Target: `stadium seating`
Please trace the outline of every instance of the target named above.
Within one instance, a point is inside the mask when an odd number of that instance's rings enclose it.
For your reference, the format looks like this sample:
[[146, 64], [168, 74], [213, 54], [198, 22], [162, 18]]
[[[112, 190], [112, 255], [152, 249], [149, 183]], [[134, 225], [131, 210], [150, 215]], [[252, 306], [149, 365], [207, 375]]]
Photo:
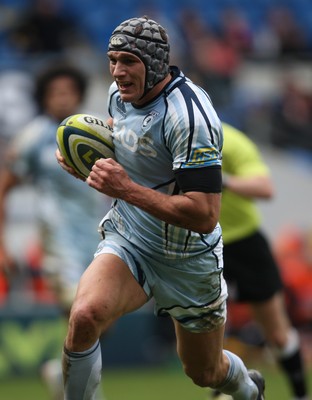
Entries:
[[[107, 42], [107, 38], [112, 30], [119, 21], [144, 13], [144, 10], [155, 9], [160, 14], [164, 14], [168, 18], [174, 22], [183, 8], [190, 8], [198, 10], [211, 26], [217, 26], [222, 11], [226, 8], [235, 8], [241, 11], [250, 22], [252, 29], [258, 29], [262, 24], [269, 9], [276, 6], [281, 6], [289, 8], [302, 28], [306, 31], [310, 44], [312, 44], [312, 9], [310, 0], [208, 0], [170, 0], [150, 0], [145, 2], [143, 7], [141, 0], [111, 0], [107, 1], [97, 0], [60, 0], [61, 6], [61, 12], [68, 16], [69, 21], [73, 20], [80, 25], [82, 32], [86, 33], [91, 40], [100, 47]], [[2, 7], [10, 7], [17, 9], [24, 10], [32, 5], [32, 0], [2, 0]]]

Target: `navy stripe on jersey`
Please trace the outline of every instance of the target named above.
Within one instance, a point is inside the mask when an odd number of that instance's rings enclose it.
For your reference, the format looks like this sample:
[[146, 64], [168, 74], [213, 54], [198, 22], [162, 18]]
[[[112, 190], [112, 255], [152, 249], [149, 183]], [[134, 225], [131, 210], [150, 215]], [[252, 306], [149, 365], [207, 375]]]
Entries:
[[113, 98], [117, 92], [119, 95], [119, 91], [118, 89], [114, 91], [113, 91], [110, 97], [110, 101], [108, 107], [108, 111], [110, 116], [113, 118], [112, 110], [111, 107]]
[[210, 136], [211, 143], [214, 144], [214, 138], [210, 121], [206, 112], [198, 98], [192, 89], [186, 84], [179, 88], [185, 100], [189, 116], [190, 126], [190, 135], [189, 150], [188, 155], [189, 157], [191, 145], [194, 132], [194, 111], [192, 102], [193, 100], [203, 117], [206, 123]]
[[208, 94], [202, 87], [198, 86], [197, 86], [203, 93], [207, 99], [208, 99], [212, 106], [213, 106], [213, 103], [209, 95]]
[[[167, 96], [174, 90], [178, 87], [186, 83], [186, 81], [185, 77], [184, 77], [179, 80], [167, 90], [165, 89], [166, 94]], [[175, 79], [178, 75], [176, 72], [173, 76], [173, 79]], [[168, 85], [172, 84], [171, 83], [170, 81]]]
[[184, 98], [186, 105], [188, 113], [190, 128], [189, 133], [190, 131], [188, 144], [187, 161], [189, 158], [191, 153], [192, 143], [194, 132], [195, 121], [194, 118], [194, 111], [192, 103], [192, 98], [194, 94], [194, 93], [186, 84], [179, 88]]
[[188, 230], [188, 234], [186, 236], [184, 248], [184, 251], [186, 251], [188, 246], [189, 239], [191, 236], [191, 232], [192, 231]]
[[211, 123], [206, 112], [205, 111], [201, 103], [197, 97], [196, 96], [193, 100], [195, 101], [195, 103], [203, 116], [208, 128], [208, 129], [210, 135], [211, 143], [214, 144], [214, 136], [212, 132], [212, 128]]
[[[169, 228], [169, 224], [167, 223], [165, 223], [165, 234], [166, 248], [168, 248], [169, 238], [168, 232]], [[180, 193], [180, 190], [178, 184], [176, 183], [173, 190], [172, 195], [176, 195]]]
[[219, 237], [215, 242], [213, 245], [210, 245], [205, 239], [205, 235], [201, 234], [200, 235], [201, 239], [203, 243], [205, 243], [210, 251], [214, 249], [218, 244], [221, 238], [221, 234]]

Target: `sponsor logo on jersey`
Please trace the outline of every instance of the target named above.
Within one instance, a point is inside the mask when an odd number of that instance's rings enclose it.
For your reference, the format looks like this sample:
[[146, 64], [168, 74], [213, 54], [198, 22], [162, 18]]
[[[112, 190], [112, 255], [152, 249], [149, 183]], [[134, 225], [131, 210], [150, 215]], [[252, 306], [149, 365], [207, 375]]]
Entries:
[[118, 96], [117, 99], [117, 110], [124, 118], [126, 115], [126, 108], [124, 102], [122, 101], [120, 96]]
[[148, 129], [152, 126], [155, 116], [156, 118], [159, 114], [159, 112], [152, 110], [154, 111], [149, 112], [144, 118], [142, 125], [142, 130], [145, 131], [150, 130]]
[[191, 154], [189, 162], [185, 165], [190, 165], [194, 164], [203, 165], [209, 163], [209, 165], [211, 161], [215, 161], [214, 164], [219, 164], [218, 160], [220, 160], [220, 155], [218, 151], [213, 147], [205, 147], [207, 148], [202, 148], [194, 149]]

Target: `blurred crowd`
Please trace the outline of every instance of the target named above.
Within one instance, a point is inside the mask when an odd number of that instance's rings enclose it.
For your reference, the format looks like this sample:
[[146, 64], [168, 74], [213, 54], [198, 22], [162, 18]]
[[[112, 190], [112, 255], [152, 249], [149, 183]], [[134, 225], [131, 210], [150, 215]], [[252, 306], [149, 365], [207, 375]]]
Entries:
[[[89, 74], [107, 74], [105, 54], [105, 46], [112, 28], [118, 21], [137, 14], [146, 14], [158, 20], [168, 29], [172, 44], [172, 63], [180, 65], [187, 75], [207, 89], [215, 106], [222, 118], [242, 129], [259, 140], [280, 148], [301, 151], [307, 159], [311, 158], [312, 142], [310, 138], [312, 112], [312, 80], [311, 73], [312, 51], [312, 14], [309, 0], [283, 0], [275, 1], [257, 0], [251, 5], [242, 0], [235, 0], [182, 2], [148, 1], [142, 6], [139, 1], [126, 2], [122, 0], [113, 2], [83, 1], [75, 3], [70, 0], [12, 0], [0, 2], [0, 101], [1, 141], [13, 133], [36, 113], [29, 99], [33, 74], [44, 64], [58, 62], [61, 58], [73, 61]], [[246, 68], [263, 78], [252, 77], [252, 82], [247, 82]]]
[[[216, 0], [204, 1], [150, 1], [142, 6], [141, 2], [117, 0], [113, 1], [35, 0], [30, 1], [7, 0], [0, 3], [0, 160], [8, 142], [18, 131], [38, 113], [33, 97], [34, 78], [42, 66], [66, 60], [73, 62], [90, 76], [90, 80], [107, 75], [105, 48], [111, 28], [122, 20], [137, 14], [146, 14], [162, 23], [168, 29], [172, 44], [172, 63], [181, 66], [185, 73], [208, 91], [217, 110], [224, 121], [232, 123], [258, 141], [304, 159], [307, 163], [307, 169], [311, 172], [312, 156], [312, 10], [310, 0], [290, 0], [280, 1], [258, 0], [253, 2]], [[305, 301], [296, 312], [291, 311], [295, 323], [312, 324], [312, 270], [311, 243], [308, 251], [304, 245], [312, 235], [304, 229], [294, 238], [283, 236], [278, 238], [276, 250], [285, 279], [290, 298], [290, 306], [295, 305], [294, 301]], [[27, 277], [32, 290], [40, 294], [37, 300], [49, 302], [54, 301], [40, 274], [40, 248], [34, 247], [25, 254], [29, 272]], [[298, 276], [294, 277], [289, 266], [292, 262], [299, 264], [302, 271], [302, 281], [307, 288], [304, 292], [299, 289]], [[5, 305], [6, 296], [10, 289], [8, 280], [4, 275], [0, 277], [0, 299]], [[104, 92], [101, 107], [105, 110], [106, 95]], [[175, 46], [176, 37], [180, 46]]]
[[[259, 59], [273, 59], [296, 56], [302, 59], [311, 58], [312, 40], [310, 0], [257, 0], [250, 4], [243, 0], [213, 0], [208, 3], [203, 0], [190, 1], [186, 0], [182, 1], [174, 0], [169, 3], [164, 0], [141, 2], [137, 0], [127, 1], [123, 0], [103, 2], [99, 0], [83, 0], [78, 3], [72, 0], [3, 0], [1, 4], [1, 51], [12, 55], [19, 52], [35, 55], [44, 52], [60, 52], [92, 43], [92, 47], [104, 50], [109, 35], [115, 24], [136, 14], [147, 14], [156, 19], [164, 21], [164, 25], [168, 26], [172, 43], [176, 33], [184, 38], [185, 46], [194, 46], [194, 39], [199, 47], [206, 46], [207, 40], [222, 47], [224, 51], [231, 49], [238, 56], [255, 57]], [[176, 49], [176, 53], [182, 55], [183, 51]]]

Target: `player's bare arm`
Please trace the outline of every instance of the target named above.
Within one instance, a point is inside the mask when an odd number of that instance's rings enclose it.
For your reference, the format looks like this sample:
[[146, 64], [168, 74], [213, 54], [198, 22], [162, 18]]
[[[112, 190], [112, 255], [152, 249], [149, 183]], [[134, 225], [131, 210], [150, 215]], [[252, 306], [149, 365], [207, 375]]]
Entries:
[[91, 187], [111, 197], [121, 199], [133, 205], [170, 224], [201, 233], [212, 232], [217, 223], [219, 215], [221, 198], [220, 194], [196, 192], [188, 192], [181, 195], [170, 196], [142, 186], [131, 180], [122, 166], [112, 159], [100, 159], [95, 163], [89, 176], [86, 181]]
[[272, 198], [274, 194], [273, 185], [270, 177], [263, 175], [256, 175], [248, 177], [237, 176], [231, 175], [226, 175], [224, 180], [225, 188], [239, 195], [253, 198], [270, 199]]

